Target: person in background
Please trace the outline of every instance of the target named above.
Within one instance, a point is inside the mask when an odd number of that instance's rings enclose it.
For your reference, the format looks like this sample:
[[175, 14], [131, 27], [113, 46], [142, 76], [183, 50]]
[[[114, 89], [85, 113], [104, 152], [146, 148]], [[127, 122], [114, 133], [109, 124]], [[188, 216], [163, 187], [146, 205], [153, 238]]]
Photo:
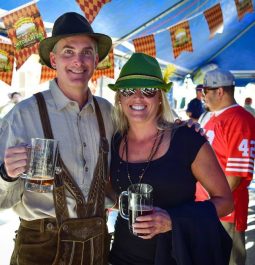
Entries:
[[[51, 37], [46, 38], [40, 42], [39, 53], [41, 61], [49, 67], [57, 70], [57, 78], [50, 82], [49, 89], [42, 92], [46, 105], [54, 137], [59, 143], [59, 151], [65, 167], [60, 173], [69, 171], [74, 183], [70, 187], [70, 177], [68, 188], [64, 195], [66, 199], [62, 200], [62, 206], [66, 200], [67, 213], [63, 211], [62, 214], [68, 214], [69, 218], [77, 219], [78, 211], [77, 202], [69, 191], [74, 185], [80, 193], [80, 201], [87, 200], [94, 175], [95, 168], [101, 168], [98, 163], [100, 140], [99, 126], [105, 126], [105, 138], [110, 142], [113, 132], [113, 127], [111, 117], [111, 111], [112, 105], [105, 99], [98, 97], [93, 97], [88, 84], [99, 62], [105, 58], [112, 46], [112, 41], [109, 36], [94, 32], [89, 22], [80, 14], [73, 12], [69, 12], [62, 15], [55, 21]], [[56, 218], [56, 207], [54, 193], [42, 193], [30, 192], [24, 189], [24, 180], [20, 178], [20, 174], [24, 172], [27, 164], [27, 150], [24, 144], [28, 144], [33, 137], [45, 138], [43, 129], [36, 100], [34, 96], [17, 104], [3, 119], [0, 130], [0, 205], [1, 209], [13, 208], [21, 220], [15, 241], [15, 246], [10, 264], [15, 265], [52, 265], [57, 253], [58, 235], [58, 226]], [[103, 250], [94, 245], [95, 251], [91, 253], [87, 244], [85, 248], [91, 257], [87, 262], [94, 265], [103, 264], [102, 254]], [[79, 257], [83, 258], [82, 253], [73, 257], [74, 260]], [[104, 243], [99, 237], [98, 241], [103, 247]], [[98, 111], [101, 112], [103, 121], [99, 118]], [[76, 243], [75, 249], [80, 246]], [[68, 264], [64, 260], [62, 264]]]
[[[233, 195], [234, 203], [234, 212], [221, 218], [222, 224], [233, 240], [233, 246], [229, 265], [245, 265], [246, 256], [245, 241], [245, 231], [247, 227], [248, 205], [249, 197], [247, 188], [253, 176], [255, 152], [255, 118], [243, 108], [237, 104], [234, 97], [235, 85], [234, 76], [228, 71], [221, 69], [216, 69], [206, 73], [204, 79], [204, 86], [203, 90], [205, 103], [210, 109], [212, 113], [211, 117], [204, 127], [205, 132], [214, 150], [226, 177]], [[197, 191], [197, 200], [203, 200], [207, 198], [201, 186]]]
[[10, 100], [9, 102], [8, 102], [4, 105], [0, 107], [0, 118], [3, 118], [14, 106], [22, 100], [22, 98], [21, 93], [17, 92], [13, 92], [8, 95]]
[[203, 85], [200, 84], [196, 86], [196, 98], [192, 99], [188, 104], [186, 111], [187, 116], [193, 120], [195, 122], [197, 122], [202, 113], [205, 111], [202, 100], [202, 93]]
[[[185, 124], [181, 125], [174, 124], [166, 94], [172, 84], [164, 81], [159, 64], [155, 58], [142, 53], [134, 53], [123, 67], [115, 84], [109, 84], [110, 89], [116, 91], [115, 104], [113, 115], [116, 127], [116, 131], [112, 139], [110, 176], [113, 189], [118, 195], [132, 184], [139, 183], [147, 183], [153, 187], [153, 202], [154, 206], [152, 214], [138, 217], [133, 227], [134, 232], [141, 235], [136, 237], [129, 231], [128, 222], [119, 215], [116, 222], [113, 242], [109, 260], [110, 264], [117, 265], [167, 265], [187, 264], [184, 260], [193, 260], [195, 265], [214, 264], [227, 264], [230, 253], [231, 245], [227, 248], [221, 248], [220, 234], [225, 235], [224, 240], [229, 243], [231, 241], [218, 220], [218, 216], [224, 216], [232, 211], [232, 199], [229, 187], [212, 149], [206, 138]], [[201, 181], [211, 196], [210, 200], [201, 204], [195, 202], [195, 187], [197, 181]], [[196, 251], [191, 242], [200, 248]]]
[[255, 110], [252, 106], [252, 98], [249, 97], [245, 98], [244, 107], [248, 112], [250, 112], [255, 118]]

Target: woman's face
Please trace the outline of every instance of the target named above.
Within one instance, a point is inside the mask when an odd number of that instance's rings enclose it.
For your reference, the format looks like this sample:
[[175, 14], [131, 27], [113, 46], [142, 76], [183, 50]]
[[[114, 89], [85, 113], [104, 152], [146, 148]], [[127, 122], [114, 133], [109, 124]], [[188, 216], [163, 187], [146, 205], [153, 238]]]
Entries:
[[[159, 107], [161, 100], [161, 94], [159, 90], [153, 91], [149, 91], [145, 89], [140, 89], [132, 90], [133, 94], [125, 93], [129, 90], [128, 89], [124, 89], [119, 92], [122, 109], [130, 124], [131, 123], [140, 123], [155, 122], [158, 112]], [[123, 93], [120, 92], [123, 91]]]

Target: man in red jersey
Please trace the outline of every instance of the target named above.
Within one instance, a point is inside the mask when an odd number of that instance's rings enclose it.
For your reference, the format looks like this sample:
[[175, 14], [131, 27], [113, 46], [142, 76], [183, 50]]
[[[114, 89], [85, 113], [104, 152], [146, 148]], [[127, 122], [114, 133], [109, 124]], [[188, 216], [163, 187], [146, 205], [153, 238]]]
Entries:
[[[229, 265], [245, 265], [246, 254], [245, 245], [245, 231], [247, 227], [248, 205], [249, 198], [247, 188], [253, 176], [255, 151], [255, 118], [242, 107], [236, 103], [234, 96], [234, 91], [235, 85], [234, 76], [228, 71], [220, 69], [216, 69], [206, 73], [204, 80], [204, 86], [203, 90], [205, 102], [213, 113], [211, 117], [204, 127], [207, 136], [216, 154], [221, 166], [224, 171], [233, 194], [234, 204], [234, 211], [226, 217], [221, 218], [221, 222], [233, 240], [233, 246]], [[197, 188], [197, 197], [199, 201], [203, 198], [201, 188]]]

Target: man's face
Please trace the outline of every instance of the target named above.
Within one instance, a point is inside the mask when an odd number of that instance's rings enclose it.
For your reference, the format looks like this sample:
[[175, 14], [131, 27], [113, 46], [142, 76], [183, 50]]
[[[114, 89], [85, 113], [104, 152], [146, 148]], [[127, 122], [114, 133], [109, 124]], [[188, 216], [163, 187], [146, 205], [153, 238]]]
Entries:
[[201, 100], [203, 95], [202, 92], [202, 90], [196, 90], [197, 98]]
[[16, 104], [20, 102], [21, 100], [21, 96], [18, 94], [14, 94], [12, 100], [13, 103]]
[[220, 88], [204, 88], [203, 91], [203, 98], [205, 103], [210, 110], [210, 111], [214, 111], [218, 110], [219, 101], [218, 90]]
[[57, 81], [60, 88], [65, 90], [76, 89], [83, 89], [88, 87], [88, 82], [92, 76], [95, 69], [98, 63], [98, 55], [96, 51], [96, 44], [94, 40], [88, 36], [78, 35], [64, 38], [58, 41], [54, 49], [50, 54], [50, 58], [51, 64], [57, 71]]

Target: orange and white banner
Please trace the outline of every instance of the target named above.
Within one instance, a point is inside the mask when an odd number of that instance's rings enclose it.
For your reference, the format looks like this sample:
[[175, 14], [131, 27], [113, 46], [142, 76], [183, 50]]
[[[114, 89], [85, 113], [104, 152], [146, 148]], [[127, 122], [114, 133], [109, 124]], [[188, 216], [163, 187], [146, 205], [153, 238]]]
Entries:
[[175, 26], [174, 26], [169, 29], [171, 37], [173, 50], [174, 58], [177, 58], [180, 54], [180, 53], [184, 51], [188, 51], [192, 52], [193, 51], [192, 40], [190, 31], [189, 22], [187, 21], [183, 21], [185, 22], [180, 23]]
[[79, 5], [81, 9], [84, 13], [86, 17], [90, 24], [92, 23], [103, 5], [109, 2], [111, 2], [111, 0], [76, 0], [76, 1]]
[[15, 50], [16, 68], [19, 69], [22, 65], [28, 58], [32, 53], [38, 53], [38, 46], [40, 41], [46, 37], [46, 33], [44, 27], [40, 14], [37, 8], [36, 4], [32, 3], [34, 4], [27, 5], [13, 11], [2, 17], [5, 26], [7, 30], [8, 36], [11, 40]]
[[106, 76], [110, 78], [114, 78], [114, 56], [113, 49], [111, 49], [111, 50], [108, 54], [105, 59], [98, 64], [97, 68], [92, 77], [92, 82], [96, 81], [99, 78], [103, 76]]
[[156, 57], [156, 49], [155, 44], [154, 35], [149, 35], [144, 37], [138, 38], [133, 40], [133, 42], [135, 49], [136, 52], [140, 52], [144, 53], [153, 57]]
[[241, 20], [244, 16], [245, 14], [250, 12], [251, 13], [252, 13], [254, 9], [253, 8], [252, 0], [235, 0], [236, 7], [238, 15], [239, 20]]
[[0, 43], [0, 80], [11, 86], [12, 80], [13, 71], [14, 59], [14, 49], [12, 45], [10, 44], [8, 44]]
[[220, 4], [216, 4], [216, 5], [209, 9], [204, 12], [204, 15], [207, 21], [209, 27], [210, 33], [210, 38], [213, 38], [216, 33], [222, 33], [223, 25], [223, 18], [221, 6]]
[[54, 79], [57, 75], [57, 74], [56, 70], [53, 69], [46, 66], [47, 65], [42, 65], [41, 72], [40, 83], [41, 83]]

